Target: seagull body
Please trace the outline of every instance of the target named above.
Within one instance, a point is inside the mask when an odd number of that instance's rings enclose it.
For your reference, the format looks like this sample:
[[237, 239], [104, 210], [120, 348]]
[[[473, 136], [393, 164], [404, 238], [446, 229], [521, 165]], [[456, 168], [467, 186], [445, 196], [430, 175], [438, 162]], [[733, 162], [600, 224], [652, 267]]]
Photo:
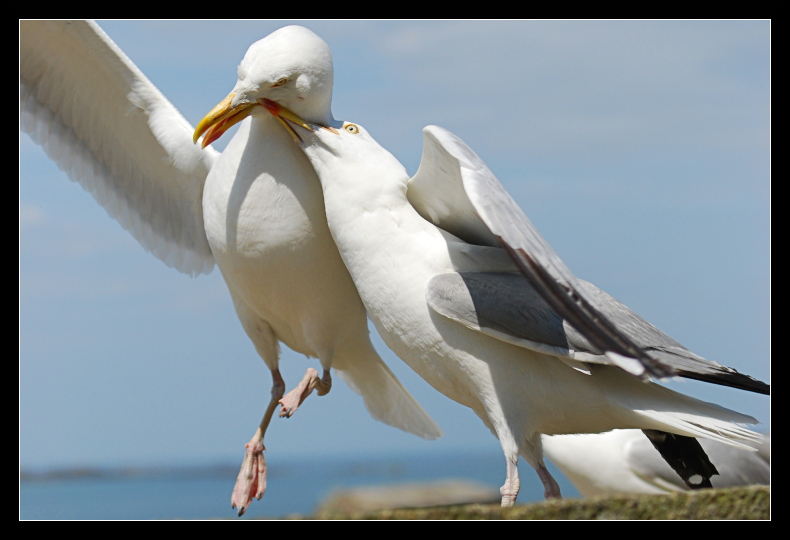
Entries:
[[[20, 23], [20, 86], [23, 128], [74, 181], [93, 194], [99, 203], [149, 251], [173, 268], [194, 275], [210, 272], [216, 262], [227, 284], [242, 326], [273, 375], [272, 397], [258, 429], [249, 444], [232, 500], [242, 514], [253, 497], [262, 497], [266, 482], [263, 436], [275, 408], [282, 406], [281, 416], [290, 416], [314, 388], [321, 396], [331, 389], [330, 367], [337, 368], [376, 419], [427, 438], [438, 438], [441, 431], [380, 359], [370, 342], [364, 308], [327, 228], [320, 185], [309, 162], [274, 118], [258, 105], [257, 99], [271, 98], [316, 122], [331, 122], [332, 57], [324, 41], [307, 29], [294, 26], [283, 28], [251, 46], [239, 68], [239, 78], [233, 92], [202, 121], [195, 136], [192, 127], [95, 23], [82, 21], [24, 21]], [[312, 369], [288, 396], [278, 368], [279, 342], [322, 363], [323, 377]], [[221, 155], [206, 145], [242, 119], [242, 126]], [[193, 144], [201, 132], [207, 134], [201, 147]]]
[[[206, 235], [214, 257], [228, 286], [242, 324], [271, 370], [277, 366], [276, 341], [283, 341], [296, 352], [330, 361], [334, 350], [349, 346], [348, 338], [366, 334], [366, 320], [358, 317], [362, 305], [354, 305], [355, 290], [344, 269], [320, 213], [323, 209], [322, 198], [309, 163], [292, 157], [293, 141], [272, 118], [245, 120], [206, 178], [203, 196], [203, 204]], [[311, 259], [326, 263], [324, 279], [316, 275]], [[322, 316], [333, 306], [344, 307], [333, 317]], [[336, 283], [336, 287], [326, 287], [326, 283]]]
[[[636, 428], [689, 437], [706, 437], [742, 447], [757, 435], [733, 422], [754, 423], [751, 417], [685, 396], [652, 382], [643, 383], [647, 369], [679, 370], [737, 385], [767, 385], [694, 355], [591, 284], [574, 278], [527, 220], [519, 230], [506, 231], [520, 223], [508, 196], [481, 160], [459, 138], [434, 125], [424, 129], [425, 146], [419, 171], [411, 180], [402, 165], [358, 124], [336, 124], [337, 132], [295, 130], [322, 183], [329, 228], [370, 316], [387, 345], [433, 387], [451, 399], [472, 409], [499, 440], [507, 462], [506, 482], [501, 489], [503, 506], [513, 505], [519, 489], [517, 462], [519, 454], [538, 472], [547, 498], [561, 495], [543, 460], [541, 434], [594, 433], [620, 428]], [[568, 297], [577, 298], [575, 305], [591, 312], [613, 314], [611, 329], [602, 322], [584, 333], [575, 331], [553, 308]], [[639, 349], [664, 349], [644, 363], [592, 345], [608, 336], [635, 342]], [[527, 279], [535, 273], [542, 277], [555, 270], [566, 276], [569, 289], [548, 284], [544, 288]], [[519, 233], [536, 251], [520, 247]], [[524, 272], [521, 262], [536, 272]], [[272, 114], [286, 114], [273, 106]]]
[[[640, 430], [614, 430], [610, 432], [597, 434], [543, 436], [542, 441], [545, 454], [571, 481], [584, 496], [591, 496], [616, 493], [640, 493], [655, 494], [685, 491], [689, 489], [661, 457]], [[760, 484], [770, 485], [770, 437], [762, 435], [755, 451], [744, 450], [710, 440], [701, 439], [700, 443], [720, 473], [711, 478], [712, 487], [717, 488]]]

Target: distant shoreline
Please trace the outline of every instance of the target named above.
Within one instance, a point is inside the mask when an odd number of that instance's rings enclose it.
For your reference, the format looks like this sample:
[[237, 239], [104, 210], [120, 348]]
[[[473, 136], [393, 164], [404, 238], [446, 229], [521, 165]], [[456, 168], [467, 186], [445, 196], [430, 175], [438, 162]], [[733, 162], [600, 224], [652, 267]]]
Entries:
[[[37, 482], [105, 479], [154, 478], [235, 478], [238, 472], [238, 463], [231, 460], [216, 461], [203, 464], [183, 465], [144, 465], [92, 466], [88, 465], [39, 467], [20, 467], [20, 482]], [[416, 453], [398, 453], [380, 457], [362, 456], [342, 456], [336, 455], [322, 456], [284, 457], [267, 455], [270, 479], [285, 476], [292, 476], [297, 472], [293, 469], [303, 469], [306, 464], [324, 463], [332, 466], [334, 470], [341, 469], [345, 475], [356, 476], [372, 474], [380, 474], [397, 477], [400, 470], [409, 463], [423, 460], [444, 459], [450, 462], [471, 459], [496, 459], [500, 458], [499, 453], [471, 450], [455, 452], [444, 455], [432, 452]], [[459, 467], [458, 475], [463, 476], [463, 470]]]

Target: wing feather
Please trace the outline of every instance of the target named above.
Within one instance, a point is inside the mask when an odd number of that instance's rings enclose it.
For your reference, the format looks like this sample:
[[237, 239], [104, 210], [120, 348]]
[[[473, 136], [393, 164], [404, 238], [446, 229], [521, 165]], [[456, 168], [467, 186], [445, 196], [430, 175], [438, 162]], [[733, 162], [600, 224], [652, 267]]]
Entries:
[[[471, 244], [502, 247], [511, 257], [527, 281], [519, 280], [517, 276], [487, 272], [448, 274], [435, 277], [427, 292], [432, 307], [444, 315], [501, 339], [563, 358], [595, 363], [613, 364], [642, 377], [676, 375], [767, 394], [771, 390], [767, 384], [694, 354], [609, 295], [593, 285], [574, 276], [482, 161], [464, 142], [442, 127], [429, 126], [424, 129], [424, 152], [418, 173], [409, 181], [408, 198], [415, 208], [424, 218]], [[452, 290], [458, 292], [455, 298], [446, 295]], [[437, 288], [431, 297], [431, 286]]]
[[20, 126], [73, 181], [77, 182], [146, 249], [168, 265], [191, 275], [210, 272], [215, 265], [203, 224], [202, 196], [205, 179], [218, 154], [212, 149], [203, 150], [192, 144], [192, 127], [184, 118], [96, 24], [90, 21], [21, 21], [20, 26]]
[[[548, 304], [525, 277], [520, 274], [496, 272], [452, 272], [435, 275], [427, 285], [426, 298], [430, 307], [435, 311], [470, 328], [515, 345], [557, 357], [578, 370], [585, 370], [578, 362], [609, 365], [616, 365]], [[578, 280], [578, 285], [601, 306], [602, 313], [638, 346], [657, 356], [682, 376], [766, 394], [771, 390], [768, 385], [730, 368], [696, 355], [612, 297], [589, 282]]]
[[[593, 300], [579, 288], [575, 277], [528, 219], [479, 157], [462, 141], [452, 133], [437, 126], [427, 126], [424, 130], [424, 151], [419, 170], [409, 183], [408, 198], [423, 217], [468, 242], [491, 245], [492, 237], [506, 250], [526, 278], [547, 303], [615, 364], [627, 371], [646, 379], [650, 376], [665, 377], [676, 375], [670, 367], [641, 349], [603, 315]], [[434, 203], [433, 199], [443, 199], [445, 204]]]

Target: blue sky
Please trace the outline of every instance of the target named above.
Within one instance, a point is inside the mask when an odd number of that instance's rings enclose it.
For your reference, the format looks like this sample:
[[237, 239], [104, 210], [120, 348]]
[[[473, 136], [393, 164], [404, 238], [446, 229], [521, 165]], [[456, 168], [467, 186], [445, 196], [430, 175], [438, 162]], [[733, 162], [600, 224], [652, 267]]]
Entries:
[[[576, 275], [593, 282], [696, 353], [770, 383], [770, 23], [763, 21], [710, 22], [305, 22], [331, 46], [335, 65], [334, 117], [362, 124], [413, 173], [420, 162], [423, 126], [436, 123], [458, 134], [481, 156]], [[200, 463], [240, 459], [268, 400], [271, 377], [239, 325], [219, 272], [193, 279], [168, 268], [141, 248], [84, 190], [67, 179], [26, 135], [20, 134], [20, 464], [26, 466]], [[375, 339], [377, 350], [447, 434], [442, 440], [427, 442], [371, 420], [357, 396], [338, 380], [329, 396], [309, 399], [292, 420], [274, 421], [267, 437], [267, 456], [334, 454], [379, 454], [498, 449], [498, 442], [470, 411], [438, 394]], [[106, 22], [99, 24], [193, 125], [234, 87], [236, 67], [249, 45], [287, 22]], [[770, 401], [768, 397], [692, 381], [670, 384], [674, 389], [756, 416], [768, 430]], [[280, 366], [290, 387], [316, 362], [284, 349]], [[228, 134], [214, 146], [224, 149]]]

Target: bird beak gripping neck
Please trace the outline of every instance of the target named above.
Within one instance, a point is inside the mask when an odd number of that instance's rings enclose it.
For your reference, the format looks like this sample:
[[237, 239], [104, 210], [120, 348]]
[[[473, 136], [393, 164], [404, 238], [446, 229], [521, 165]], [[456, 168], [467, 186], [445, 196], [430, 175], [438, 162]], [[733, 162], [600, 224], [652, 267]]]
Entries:
[[[228, 129], [251, 114], [255, 106], [261, 106], [265, 108], [280, 121], [297, 143], [302, 143], [300, 138], [286, 120], [290, 121], [309, 131], [314, 131], [313, 126], [291, 111], [266, 98], [261, 99], [256, 102], [248, 102], [239, 104], [235, 106], [230, 106], [236, 93], [232, 92], [217, 105], [200, 121], [193, 134], [193, 142], [197, 142], [201, 135], [205, 135], [200, 146], [204, 148], [221, 137]], [[337, 135], [337, 131], [330, 127], [316, 126], [331, 131]]]
[[285, 128], [298, 144], [302, 143], [301, 139], [291, 126], [286, 120], [290, 121], [299, 126], [311, 132], [315, 131], [314, 127], [325, 129], [333, 133], [338, 134], [337, 130], [331, 127], [308, 123], [300, 117], [291, 111], [279, 105], [275, 102], [265, 98], [259, 100], [259, 104], [268, 110]]

